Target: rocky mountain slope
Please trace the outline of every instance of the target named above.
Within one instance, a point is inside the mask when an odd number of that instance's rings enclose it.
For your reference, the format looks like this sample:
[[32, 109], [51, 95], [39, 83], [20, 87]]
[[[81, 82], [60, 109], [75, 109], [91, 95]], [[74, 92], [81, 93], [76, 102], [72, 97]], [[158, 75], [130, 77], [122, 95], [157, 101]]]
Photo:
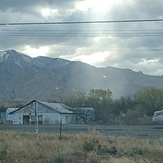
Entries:
[[110, 67], [103, 68], [99, 68], [80, 62], [71, 61], [57, 58], [40, 57], [32, 58], [26, 55], [21, 53], [14, 50], [9, 50], [5, 51], [1, 51], [0, 54], [0, 101], [30, 100], [35, 99], [47, 101], [48, 100], [55, 100], [60, 97], [67, 95], [67, 96], [75, 92], [82, 91], [87, 92], [91, 89], [110, 89], [113, 94], [113, 98], [117, 98], [122, 96], [134, 94], [140, 90], [149, 86], [153, 86], [159, 88], [163, 88], [163, 76], [154, 76], [146, 75], [141, 72], [135, 72], [131, 70], [127, 69], [122, 69]]

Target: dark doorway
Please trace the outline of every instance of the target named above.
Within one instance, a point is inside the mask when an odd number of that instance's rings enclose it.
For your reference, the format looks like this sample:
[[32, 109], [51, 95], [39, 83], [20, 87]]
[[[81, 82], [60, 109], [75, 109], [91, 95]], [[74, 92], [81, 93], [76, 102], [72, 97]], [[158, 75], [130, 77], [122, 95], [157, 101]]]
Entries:
[[29, 122], [30, 119], [30, 116], [28, 115], [23, 115], [23, 124], [30, 124], [30, 120]]
[[43, 124], [43, 116], [42, 115], [38, 115], [38, 124]]

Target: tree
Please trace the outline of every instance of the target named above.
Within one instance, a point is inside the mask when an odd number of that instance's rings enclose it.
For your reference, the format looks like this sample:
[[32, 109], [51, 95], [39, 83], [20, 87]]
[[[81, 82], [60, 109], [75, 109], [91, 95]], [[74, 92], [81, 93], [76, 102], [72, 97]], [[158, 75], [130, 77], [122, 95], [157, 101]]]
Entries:
[[141, 104], [145, 109], [146, 114], [150, 116], [152, 116], [154, 111], [159, 110], [161, 110], [163, 108], [162, 104], [163, 106], [163, 90], [161, 89], [156, 88], [152, 87], [150, 87], [148, 88], [144, 90], [143, 90], [136, 95], [137, 102]]
[[63, 96], [65, 97], [60, 98], [60, 102], [64, 103], [69, 106], [74, 107], [78, 107], [89, 106], [88, 102], [88, 98], [86, 94], [86, 93], [81, 92], [77, 92], [76, 94], [68, 96], [69, 97]]
[[100, 122], [107, 123], [109, 121], [109, 117], [111, 112], [112, 104], [112, 93], [109, 89], [105, 90], [101, 89], [91, 89], [88, 94], [81, 92], [79, 92], [74, 95], [67, 97], [62, 98], [62, 102], [63, 102], [68, 105], [72, 107], [90, 107], [94, 108], [95, 114], [95, 121]]
[[129, 96], [127, 97], [121, 97], [121, 98], [117, 100], [118, 99], [114, 100], [114, 106], [113, 113], [117, 115], [121, 114], [125, 114], [128, 110], [132, 110], [134, 107], [134, 99], [133, 99]]
[[109, 116], [111, 111], [112, 101], [112, 91], [111, 93], [110, 89], [105, 90], [101, 89], [93, 89], [89, 91], [88, 95], [88, 99], [89, 103], [95, 110], [95, 120], [102, 123], [107, 123], [109, 120]]

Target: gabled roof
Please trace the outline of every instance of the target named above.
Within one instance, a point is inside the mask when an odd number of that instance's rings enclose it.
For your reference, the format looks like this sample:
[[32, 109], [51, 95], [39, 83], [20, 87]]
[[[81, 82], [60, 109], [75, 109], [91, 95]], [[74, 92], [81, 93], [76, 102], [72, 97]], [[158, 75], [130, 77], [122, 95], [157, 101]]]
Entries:
[[70, 107], [64, 104], [60, 103], [51, 103], [47, 102], [37, 101], [38, 102], [46, 106], [47, 106], [56, 111], [63, 114], [66, 113], [70, 114], [73, 113], [75, 112], [68, 110], [71, 109]]
[[71, 109], [70, 107], [64, 104], [60, 103], [52, 103], [35, 100], [32, 100], [32, 101], [23, 106], [16, 110], [10, 113], [10, 114], [14, 114], [13, 113], [18, 111], [29, 105], [34, 102], [36, 102], [43, 105], [48, 107], [59, 113], [64, 114], [72, 114], [75, 112], [68, 110]]

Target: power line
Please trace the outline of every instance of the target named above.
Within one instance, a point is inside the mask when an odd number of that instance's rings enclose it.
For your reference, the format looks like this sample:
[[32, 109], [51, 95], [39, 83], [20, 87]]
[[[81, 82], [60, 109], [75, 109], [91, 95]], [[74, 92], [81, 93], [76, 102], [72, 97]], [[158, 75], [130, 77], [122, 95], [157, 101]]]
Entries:
[[27, 30], [0, 30], [0, 36], [45, 36], [62, 37], [99, 37], [106, 37], [110, 36], [119, 37], [139, 37], [156, 36], [162, 36], [163, 34], [163, 30], [70, 30], [39, 30], [41, 29], [35, 30], [37, 29], [33, 30], [29, 29], [30, 30], [25, 29]]
[[67, 31], [71, 31], [69, 30], [78, 32], [81, 31], [92, 31], [90, 32], [95, 31], [99, 31], [97, 32], [106, 31], [112, 32], [117, 31], [115, 32], [120, 31], [126, 31], [124, 32], [131, 31], [163, 31], [163, 29], [125, 29], [127, 28], [123, 29], [72, 29], [74, 28], [68, 29], [17, 29], [13, 28], [15, 29], [10, 28], [12, 29], [7, 29], [1, 28], [0, 31], [54, 31], [58, 32], [59, 30], [60, 32]]
[[29, 31], [25, 32], [21, 31], [6, 31], [10, 33], [2, 33], [5, 32], [0, 30], [0, 34], [47, 34], [62, 35], [60, 34], [75, 35], [80, 34], [87, 35], [91, 35], [102, 34], [100, 35], [104, 34], [108, 34], [121, 35], [128, 35], [132, 34], [141, 35], [145, 34], [146, 35], [152, 35], [163, 34], [163, 31], [159, 32], [160, 31], [156, 32], [158, 31], [154, 32], [147, 32], [149, 31], [145, 32], [106, 32], [100, 31], [102, 32], [98, 31], [100, 32], [76, 32], [66, 31], [62, 32], [52, 31]]
[[[101, 49], [93, 49], [85, 50], [71, 49], [59, 49], [57, 50], [49, 50], [49, 52], [57, 52], [55, 51], [64, 52], [69, 52], [67, 51], [71, 52], [74, 51], [89, 52], [108, 52], [112, 51], [115, 52], [113, 51], [117, 52], [116, 51], [120, 52], [118, 51], [123, 52], [162, 52], [163, 50], [163, 49], [105, 49], [107, 50]], [[4, 51], [5, 50], [1, 49], [0, 52]]]
[[0, 34], [0, 36], [7, 37], [5, 36], [13, 37], [17, 36], [15, 37], [24, 36], [31, 36], [46, 37], [66, 37], [64, 38], [69, 37], [82, 37], [80, 38], [85, 37], [107, 37], [105, 38], [110, 37], [162, 37], [163, 35], [163, 34], [109, 34], [111, 35], [107, 34], [107, 35], [105, 34], [101, 35], [103, 34], [99, 35], [96, 34], [92, 35], [94, 34], [90, 35], [90, 34], [85, 35], [87, 34], [83, 35], [85, 34], [80, 35], [82, 34], [78, 35], [64, 34], [54, 34], [48, 33], [50, 34]]
[[[144, 50], [144, 52], [153, 51], [163, 51], [163, 49], [141, 49], [143, 50], [139, 49], [114, 49], [106, 50], [102, 50], [98, 49], [100, 50], [94, 49], [95, 50], [91, 49], [93, 50], [78, 50], [81, 51], [124, 51], [128, 52], [133, 51], [139, 51], [143, 52]], [[56, 50], [57, 51], [76, 51], [76, 49], [74, 50]], [[55, 50], [54, 50], [54, 51], [55, 51]]]
[[110, 50], [106, 49], [107, 50], [102, 49], [98, 49], [84, 50], [71, 49], [67, 49], [63, 50], [57, 49], [59, 50], [51, 50], [51, 52], [57, 52], [55, 51], [62, 52], [71, 52], [75, 51], [84, 52], [162, 52], [163, 50], [163, 49], [108, 49]]
[[98, 32], [77, 32], [65, 31], [61, 32], [49, 31], [5, 31], [5, 32], [0, 30], [0, 36], [31, 36], [55, 36], [59, 37], [72, 36], [81, 36], [85, 37], [98, 36], [104, 37], [105, 36], [161, 36], [163, 35], [163, 31], [151, 32], [120, 32], [102, 32], [104, 31]]
[[132, 19], [130, 20], [112, 20], [96, 21], [73, 21], [65, 22], [67, 21], [59, 22], [25, 22], [9, 23], [0, 23], [0, 26], [9, 26], [24, 25], [56, 25], [71, 24], [100, 24], [115, 23], [132, 23], [147, 22], [163, 22], [163, 19]]

